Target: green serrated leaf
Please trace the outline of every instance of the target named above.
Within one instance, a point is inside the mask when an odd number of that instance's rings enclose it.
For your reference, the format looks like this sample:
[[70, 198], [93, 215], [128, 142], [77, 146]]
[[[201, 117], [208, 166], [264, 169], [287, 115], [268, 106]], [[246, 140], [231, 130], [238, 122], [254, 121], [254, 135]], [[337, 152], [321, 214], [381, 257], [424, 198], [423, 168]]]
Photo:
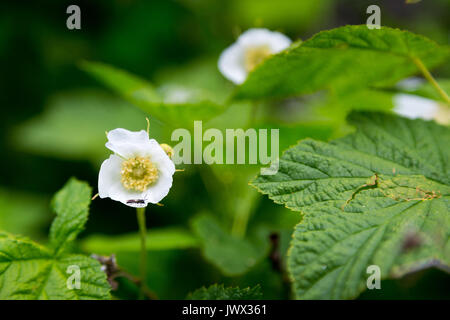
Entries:
[[[194, 248], [198, 247], [198, 240], [189, 231], [179, 228], [167, 228], [163, 229], [148, 229], [146, 249], [151, 251], [158, 250], [164, 250], [181, 249]], [[128, 234], [129, 235], [114, 236], [92, 235], [83, 240], [81, 245], [85, 252], [93, 252], [99, 254], [106, 254], [106, 255], [119, 252], [140, 252], [140, 237], [138, 233]]]
[[201, 245], [204, 257], [211, 263], [221, 270], [222, 273], [228, 276], [236, 276], [245, 273], [259, 262], [268, 252], [268, 235], [266, 230], [261, 229], [259, 233], [255, 235], [254, 239], [242, 239], [231, 235], [224, 231], [218, 221], [212, 216], [206, 214], [202, 214], [194, 218], [192, 222], [192, 227], [195, 233], [201, 242]]
[[[50, 244], [49, 248], [40, 245], [26, 238], [0, 232], [0, 299], [50, 299], [54, 300], [65, 299], [110, 299], [110, 286], [99, 262], [92, 258], [80, 255], [66, 253], [66, 249], [84, 227], [87, 220], [91, 194], [91, 189], [88, 184], [72, 178], [66, 184], [53, 198], [52, 205], [57, 215], [51, 227], [49, 236]], [[72, 281], [72, 274], [79, 277], [79, 288]]]
[[353, 92], [357, 87], [380, 86], [387, 86], [392, 85], [403, 78], [419, 72], [412, 58], [420, 59], [426, 67], [432, 68], [445, 61], [450, 56], [450, 50], [448, 46], [441, 46], [426, 38], [409, 32], [386, 27], [370, 30], [364, 25], [357, 26], [346, 26], [318, 33], [307, 41], [295, 43], [288, 49], [268, 59], [254, 70], [243, 85], [238, 88], [235, 97], [247, 99], [252, 98], [284, 97], [315, 92], [319, 90], [333, 88], [342, 92]]
[[433, 266], [450, 271], [450, 219], [449, 210], [450, 190], [449, 157], [450, 130], [433, 122], [406, 119], [379, 113], [352, 113], [348, 121], [357, 127], [356, 133], [328, 143], [306, 139], [285, 152], [281, 158], [279, 172], [272, 176], [259, 176], [252, 184], [275, 201], [303, 214], [303, 220], [297, 225], [291, 245], [288, 264], [297, 298], [308, 299], [337, 299], [354, 298], [365, 289], [368, 276], [366, 270], [369, 265], [380, 266], [382, 278], [398, 277], [410, 272]]
[[226, 287], [222, 284], [215, 284], [206, 288], [204, 287], [196, 290], [188, 295], [187, 299], [190, 300], [259, 300], [262, 296], [261, 289], [259, 285], [251, 288], [251, 287], [241, 289], [238, 287]]
[[[17, 300], [41, 299], [57, 300], [110, 299], [109, 293], [110, 287], [106, 279], [106, 275], [101, 269], [101, 265], [94, 259], [80, 255], [63, 255], [55, 257], [52, 251], [25, 238], [18, 237], [4, 233], [0, 233], [0, 299]], [[76, 267], [80, 272], [80, 288], [69, 287], [70, 277], [72, 273], [67, 270], [69, 266]]]
[[162, 87], [157, 89], [148, 82], [127, 72], [102, 63], [88, 62], [81, 63], [81, 68], [95, 77], [120, 95], [146, 112], [167, 124], [173, 126], [187, 125], [191, 126], [194, 120], [207, 120], [224, 111], [224, 107], [204, 96], [201, 91], [193, 90], [178, 86]]
[[52, 201], [53, 208], [57, 215], [51, 226], [49, 237], [50, 245], [54, 250], [56, 255], [60, 254], [77, 236], [83, 229], [88, 217], [89, 210], [89, 205], [91, 201], [91, 197], [92, 189], [87, 183], [79, 181], [72, 177], [61, 190], [56, 193]]

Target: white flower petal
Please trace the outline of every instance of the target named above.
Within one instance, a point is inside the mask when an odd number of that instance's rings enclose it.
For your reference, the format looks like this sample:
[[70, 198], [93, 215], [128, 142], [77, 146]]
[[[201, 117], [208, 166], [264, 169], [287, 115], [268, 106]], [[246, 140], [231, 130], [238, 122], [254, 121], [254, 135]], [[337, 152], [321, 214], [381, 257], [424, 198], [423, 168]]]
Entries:
[[168, 193], [172, 185], [173, 179], [173, 175], [175, 172], [175, 166], [173, 162], [158, 143], [156, 140], [152, 139], [150, 140], [151, 148], [147, 150], [147, 154], [152, 162], [158, 169], [158, 180], [152, 185], [147, 189], [145, 199], [149, 202], [153, 203], [157, 203], [161, 201]]
[[247, 49], [256, 47], [267, 46], [272, 54], [278, 53], [290, 46], [291, 40], [281, 33], [262, 28], [252, 28], [240, 35], [236, 42], [223, 51], [219, 59], [218, 66], [221, 73], [228, 79], [236, 84], [241, 84], [246, 80], [248, 73], [245, 67], [245, 53]]
[[266, 45], [270, 48], [272, 53], [277, 53], [285, 49], [291, 45], [291, 41], [288, 37], [281, 33], [262, 28], [254, 28], [248, 30], [241, 35], [238, 39], [238, 43], [244, 47], [244, 48], [255, 47]]
[[236, 84], [240, 84], [244, 82], [247, 76], [247, 72], [244, 65], [244, 47], [237, 43], [235, 43], [223, 51], [219, 58], [218, 67], [221, 73], [228, 79]]
[[170, 172], [165, 170], [160, 170], [158, 180], [145, 191], [144, 199], [148, 202], [153, 203], [159, 203], [168, 193], [172, 185], [173, 181], [173, 174], [170, 174]]
[[106, 198], [108, 197], [116, 201], [119, 201], [129, 206], [136, 207], [142, 207], [142, 204], [128, 203], [126, 201], [132, 200], [145, 199], [145, 192], [137, 192], [128, 190], [122, 185], [121, 180], [121, 167], [123, 159], [116, 155], [112, 155], [102, 163], [99, 174], [98, 189], [100, 198]]
[[[99, 195], [102, 199], [108, 197], [114, 200], [119, 201], [126, 205], [133, 207], [143, 207], [150, 203], [158, 203], [167, 195], [172, 185], [173, 178], [172, 177], [175, 172], [175, 165], [156, 140], [150, 139], [145, 131], [133, 132], [123, 129], [115, 129], [108, 134], [108, 140], [107, 147], [118, 154], [111, 155], [108, 159], [103, 162], [100, 169], [98, 185], [99, 187]], [[123, 158], [135, 157], [136, 156], [149, 157], [151, 162], [158, 168], [158, 180], [145, 191], [143, 192], [129, 190], [124, 187], [121, 181], [121, 173]]]
[[117, 154], [125, 158], [131, 158], [139, 155], [139, 150], [148, 145], [149, 139], [147, 132], [143, 130], [135, 132], [120, 128], [118, 128], [111, 131], [107, 133], [108, 142], [106, 143], [106, 147]]
[[175, 166], [173, 162], [164, 150], [156, 140], [150, 139], [147, 147], [141, 151], [143, 156], [149, 157], [153, 164], [157, 167], [159, 171], [164, 171], [171, 175], [175, 174]]
[[100, 198], [104, 198], [109, 197], [109, 190], [111, 186], [121, 181], [121, 177], [120, 173], [123, 160], [119, 156], [115, 155], [112, 155], [102, 163], [99, 174], [98, 185], [98, 189]]
[[119, 201], [127, 205], [134, 206], [138, 206], [128, 204], [127, 201], [131, 199], [144, 199], [145, 194], [141, 192], [135, 192], [128, 190], [124, 188], [121, 182], [121, 175], [120, 173], [123, 160], [116, 155], [111, 155], [108, 159], [103, 162], [100, 169], [98, 185], [99, 193], [99, 198], [106, 198], [108, 197], [114, 200]]
[[426, 120], [430, 120], [436, 117], [439, 110], [439, 106], [437, 102], [430, 99], [428, 99], [414, 95], [408, 94], [398, 94], [394, 96], [394, 112], [405, 117], [412, 119], [420, 118]]
[[143, 207], [144, 205], [138, 203], [128, 202], [131, 200], [144, 200], [145, 204], [146, 205], [147, 205], [147, 201], [145, 201], [146, 193], [147, 192], [140, 192], [129, 190], [124, 187], [121, 182], [119, 182], [110, 186], [109, 191], [109, 197], [113, 200], [118, 201], [126, 205], [133, 207]]

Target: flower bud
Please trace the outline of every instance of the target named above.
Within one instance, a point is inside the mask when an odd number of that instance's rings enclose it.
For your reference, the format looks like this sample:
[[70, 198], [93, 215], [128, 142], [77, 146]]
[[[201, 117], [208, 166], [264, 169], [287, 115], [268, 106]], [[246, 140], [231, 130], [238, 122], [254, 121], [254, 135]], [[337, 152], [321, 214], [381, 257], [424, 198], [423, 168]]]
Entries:
[[173, 159], [172, 158], [174, 154], [173, 148], [167, 144], [160, 144], [160, 145], [162, 148], [166, 153], [169, 157], [169, 158]]

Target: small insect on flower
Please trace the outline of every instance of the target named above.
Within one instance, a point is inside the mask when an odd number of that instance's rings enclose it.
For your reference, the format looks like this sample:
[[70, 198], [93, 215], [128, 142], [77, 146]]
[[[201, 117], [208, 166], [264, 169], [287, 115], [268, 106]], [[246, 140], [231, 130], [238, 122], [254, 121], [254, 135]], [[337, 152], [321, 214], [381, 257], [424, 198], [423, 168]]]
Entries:
[[144, 199], [131, 199], [126, 201], [127, 205], [134, 204], [136, 206], [141, 205], [142, 207], [146, 206], [146, 203]]
[[129, 131], [125, 129], [119, 128], [107, 133], [108, 142], [106, 143], [106, 147], [115, 153], [102, 163], [99, 174], [98, 188], [100, 198], [110, 198], [132, 207], [141, 208], [147, 206], [148, 203], [159, 203], [168, 193], [172, 185], [175, 169], [175, 165], [161, 146], [156, 140], [149, 138], [148, 132], [143, 130], [136, 132]]
[[223, 51], [219, 59], [218, 66], [221, 73], [229, 80], [237, 84], [243, 83], [246, 79], [249, 72], [271, 55], [279, 52], [290, 46], [291, 40], [283, 34], [265, 29], [261, 28], [252, 28], [240, 35], [236, 42]]

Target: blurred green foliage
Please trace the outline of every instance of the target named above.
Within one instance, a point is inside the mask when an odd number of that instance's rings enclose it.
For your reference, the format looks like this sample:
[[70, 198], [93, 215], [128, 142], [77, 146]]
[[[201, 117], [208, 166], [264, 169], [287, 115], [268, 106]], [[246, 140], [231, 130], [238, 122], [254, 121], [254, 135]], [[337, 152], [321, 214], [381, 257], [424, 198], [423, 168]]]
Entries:
[[[305, 40], [319, 31], [348, 24], [364, 24], [367, 18], [366, 9], [369, 4], [378, 4], [382, 9], [382, 24], [411, 31], [443, 44], [448, 42], [450, 3], [445, 0], [426, 1], [407, 5], [404, 1], [252, 0], [212, 1], [208, 0], [112, 1], [78, 1], [82, 14], [82, 30], [66, 29], [66, 8], [72, 2], [44, 0], [38, 3], [5, 1], [0, 4], [0, 22], [1, 112], [0, 230], [42, 239], [50, 225], [48, 200], [72, 175], [84, 180], [96, 189], [99, 164], [109, 153], [105, 146], [105, 131], [118, 127], [134, 130], [145, 129], [147, 112], [151, 114], [150, 135], [160, 142], [170, 143], [171, 129], [163, 121], [171, 120], [174, 128], [199, 117], [188, 113], [179, 123], [174, 114], [158, 113], [160, 106], [177, 104], [184, 109], [190, 102], [207, 101], [197, 112], [210, 108], [205, 118], [210, 119], [205, 126], [223, 129], [233, 127], [280, 128], [280, 151], [307, 137], [323, 140], [340, 136], [352, 130], [344, 120], [350, 109], [390, 110], [394, 91], [366, 88], [346, 97], [323, 91], [297, 98], [260, 101], [256, 113], [252, 103], [229, 101], [235, 87], [223, 78], [216, 67], [218, 55], [249, 27], [265, 27], [283, 32], [295, 40]], [[243, 288], [260, 284], [264, 299], [291, 298], [289, 282], [283, 272], [287, 249], [293, 228], [302, 217], [261, 197], [246, 184], [258, 171], [258, 166], [200, 166], [184, 166], [186, 171], [175, 174], [173, 188], [161, 207], [152, 206], [148, 211], [149, 243], [147, 286], [160, 298], [181, 299], [198, 288], [216, 283]], [[110, 200], [92, 201], [90, 215], [78, 249], [84, 253], [116, 254], [119, 266], [132, 275], [138, 275], [135, 211]], [[138, 77], [139, 89], [144, 88], [144, 96], [136, 96], [125, 90], [118, 79], [106, 79], [99, 68], [96, 80], [79, 68], [83, 61], [98, 61], [113, 67], [110, 71], [123, 70]], [[402, 282], [391, 281], [388, 287], [394, 298], [424, 297]], [[136, 298], [137, 286], [130, 278], [120, 277], [118, 290], [112, 294], [120, 298]], [[427, 286], [427, 292], [441, 293], [449, 279], [445, 278]], [[435, 72], [444, 82], [450, 77], [448, 64]], [[281, 271], [275, 267], [271, 252], [279, 251]], [[437, 99], [426, 85], [416, 93]], [[279, 235], [278, 247], [269, 239], [272, 232]], [[100, 66], [84, 64], [84, 69], [91, 69]], [[213, 229], [217, 230], [213, 237], [208, 234]], [[101, 84], [107, 81], [110, 89]]]
[[43, 237], [45, 233], [43, 232], [46, 225], [50, 220], [50, 216], [48, 206], [48, 201], [45, 196], [40, 196], [36, 194], [17, 191], [4, 188], [6, 189], [0, 189], [0, 230], [7, 230], [12, 233], [26, 235], [33, 238], [39, 239]]

